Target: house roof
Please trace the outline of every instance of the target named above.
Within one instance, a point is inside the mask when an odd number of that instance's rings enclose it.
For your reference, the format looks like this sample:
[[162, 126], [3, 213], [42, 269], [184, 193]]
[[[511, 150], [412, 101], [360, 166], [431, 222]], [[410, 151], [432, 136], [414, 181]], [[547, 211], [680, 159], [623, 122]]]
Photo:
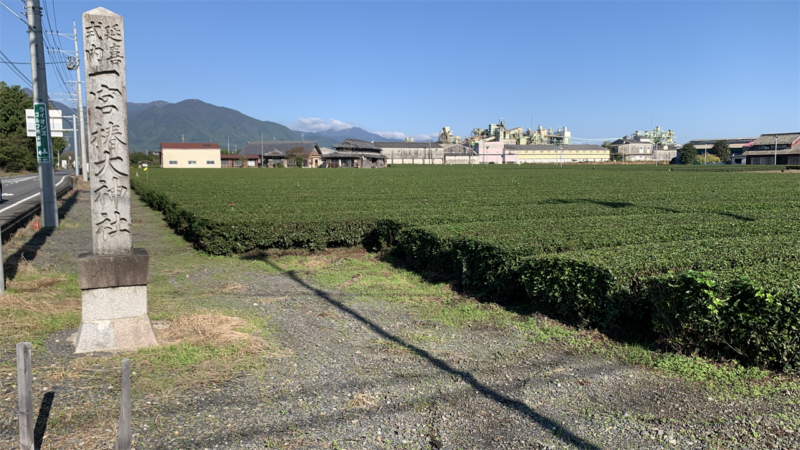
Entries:
[[608, 152], [608, 149], [602, 146], [594, 145], [581, 145], [566, 144], [562, 145], [505, 145], [505, 149], [516, 150], [599, 150]]
[[341, 149], [350, 150], [363, 150], [380, 151], [380, 147], [376, 146], [373, 142], [354, 139], [348, 138], [340, 143], [332, 146], [337, 151]]
[[[796, 146], [794, 147], [775, 151], [771, 150], [745, 151], [742, 155], [745, 156], [772, 156], [776, 154], [779, 155], [796, 155], [800, 154], [800, 146]], [[774, 136], [773, 141], [774, 143]]]
[[371, 159], [386, 159], [386, 157], [380, 154], [368, 154], [357, 152], [342, 152], [338, 151], [328, 154], [322, 155], [322, 159], [352, 158], [358, 158], [365, 157]]
[[621, 138], [623, 139], [618, 139], [612, 142], [611, 145], [626, 145], [630, 144], [639, 145], [649, 144], [651, 145], [654, 143], [649, 139], [645, 141], [635, 138]]
[[[282, 154], [291, 149], [297, 147], [302, 147], [306, 156], [316, 150], [319, 153], [321, 153], [316, 141], [263, 141], [263, 151], [265, 155], [277, 152]], [[262, 155], [262, 141], [249, 141], [241, 152], [241, 154]]]
[[[419, 149], [426, 149], [430, 148], [434, 149], [438, 149], [443, 147], [442, 145], [437, 143], [415, 142], [375, 142], [374, 145], [382, 149], [386, 148]], [[453, 145], [458, 145], [456, 144], [448, 144], [448, 146]]]
[[200, 149], [215, 150], [220, 150], [219, 144], [213, 143], [173, 143], [163, 142], [159, 144], [162, 150], [166, 149], [173, 150], [181, 149], [194, 150]]
[[694, 145], [702, 145], [711, 144], [724, 140], [730, 144], [743, 143], [749, 143], [758, 139], [754, 137], [747, 137], [743, 138], [730, 138], [708, 139], [695, 139], [688, 141]]
[[777, 135], [779, 145], [783, 144], [796, 145], [800, 144], [800, 132], [794, 132], [790, 133], [779, 133], [763, 134], [757, 139], [753, 142], [753, 146], [775, 144], [775, 138]]
[[220, 154], [221, 160], [238, 160], [244, 157], [249, 160], [255, 160], [259, 159], [259, 156], [255, 155], [235, 154], [222, 154], [221, 156]]

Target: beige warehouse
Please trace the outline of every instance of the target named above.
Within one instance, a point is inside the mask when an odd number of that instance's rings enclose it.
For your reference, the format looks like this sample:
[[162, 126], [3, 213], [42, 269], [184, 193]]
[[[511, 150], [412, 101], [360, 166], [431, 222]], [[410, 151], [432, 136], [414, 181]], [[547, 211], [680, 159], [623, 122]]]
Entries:
[[219, 145], [215, 143], [160, 143], [160, 160], [162, 168], [221, 168], [221, 150]]

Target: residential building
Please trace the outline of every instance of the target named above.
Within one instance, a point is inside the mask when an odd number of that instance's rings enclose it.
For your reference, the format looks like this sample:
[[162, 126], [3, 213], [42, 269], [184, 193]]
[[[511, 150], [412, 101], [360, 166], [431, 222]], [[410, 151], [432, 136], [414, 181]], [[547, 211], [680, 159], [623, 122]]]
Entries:
[[800, 132], [794, 132], [790, 133], [779, 133], [763, 134], [753, 142], [749, 150], [742, 153], [746, 159], [746, 164], [767, 165], [775, 164], [780, 165], [800, 165]]
[[160, 158], [160, 163], [162, 168], [221, 168], [221, 150], [219, 145], [215, 143], [161, 143], [159, 152]]
[[231, 154], [223, 154], [221, 157], [221, 166], [224, 168], [245, 168], [249, 167], [254, 168], [259, 166], [260, 156], [253, 155]]
[[319, 167], [322, 162], [322, 151], [315, 141], [249, 141], [239, 154], [256, 155], [260, 159], [263, 154], [264, 159], [260, 164], [269, 167], [273, 167], [279, 163], [283, 164], [288, 167], [293, 167], [296, 165], [295, 156], [300, 154], [304, 157], [303, 167]]
[[611, 143], [611, 149], [610, 154], [620, 155], [624, 161], [632, 162], [645, 161], [659, 161], [668, 162], [677, 156], [680, 146], [672, 142], [665, 144], [657, 144], [647, 137], [633, 135], [635, 136], [626, 136]]
[[381, 154], [381, 149], [372, 142], [348, 138], [342, 142], [333, 146], [335, 152], [322, 155], [323, 163], [323, 167], [334, 168], [341, 168], [345, 167], [354, 168], [381, 168], [386, 167], [386, 157]]

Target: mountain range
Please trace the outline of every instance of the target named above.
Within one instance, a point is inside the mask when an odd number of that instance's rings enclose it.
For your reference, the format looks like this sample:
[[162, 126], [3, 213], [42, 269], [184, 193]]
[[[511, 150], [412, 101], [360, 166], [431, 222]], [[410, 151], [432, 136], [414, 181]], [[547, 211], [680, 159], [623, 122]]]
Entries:
[[[317, 135], [329, 138], [333, 138], [339, 142], [347, 138], [357, 139], [367, 141], [392, 142], [397, 142], [401, 140], [396, 139], [386, 138], [374, 133], [369, 132], [359, 127], [352, 127], [347, 129], [335, 130], [331, 129], [323, 131], [318, 131], [314, 133], [304, 133], [308, 136]], [[293, 130], [297, 133], [301, 133], [301, 131]]]
[[[133, 152], [150, 152], [160, 149], [160, 142], [216, 142], [224, 149], [230, 148], [231, 153], [244, 147], [248, 141], [258, 141], [262, 139], [262, 132], [264, 141], [316, 141], [320, 147], [331, 147], [347, 138], [352, 138], [370, 141], [398, 141], [394, 139], [387, 139], [358, 127], [341, 130], [329, 130], [314, 132], [295, 131], [275, 122], [258, 120], [233, 109], [209, 104], [197, 99], [192, 99], [174, 103], [159, 100], [146, 103], [128, 103], [128, 116], [129, 150]], [[73, 115], [72, 109], [58, 102], [52, 102], [53, 106], [62, 111], [64, 117]], [[65, 121], [65, 127], [71, 127], [71, 121]], [[71, 141], [71, 132], [64, 137]]]
[[320, 147], [331, 147], [347, 137], [368, 140], [388, 140], [357, 127], [339, 131], [331, 130], [319, 132], [303, 132], [295, 131], [275, 122], [258, 120], [233, 109], [212, 105], [196, 99], [172, 103], [157, 101], [146, 103], [128, 103], [128, 126], [131, 151], [150, 151], [157, 150], [162, 142], [216, 142], [224, 149], [228, 149], [232, 152], [242, 149], [248, 141], [258, 141], [262, 139], [262, 132], [264, 141], [316, 141]]
[[[301, 140], [300, 136], [288, 128], [275, 122], [257, 120], [232, 109], [213, 105], [195, 99], [182, 101], [177, 103], [157, 102], [135, 105], [128, 119], [129, 145], [130, 152], [158, 150], [161, 142], [216, 142], [225, 150], [230, 146], [230, 150], [242, 149], [248, 141], [256, 141], [261, 139], [262, 133], [265, 141], [274, 140], [282, 141]], [[142, 109], [145, 104], [150, 106]]]

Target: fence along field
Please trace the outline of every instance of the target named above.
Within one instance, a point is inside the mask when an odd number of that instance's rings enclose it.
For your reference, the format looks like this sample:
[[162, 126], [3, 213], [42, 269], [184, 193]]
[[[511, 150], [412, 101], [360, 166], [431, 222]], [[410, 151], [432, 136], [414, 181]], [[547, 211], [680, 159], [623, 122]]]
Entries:
[[656, 339], [675, 350], [792, 372], [800, 367], [800, 246], [800, 184], [797, 175], [726, 170], [704, 171], [645, 166], [619, 167], [488, 166], [401, 167], [382, 170], [152, 170], [148, 179], [134, 177], [133, 187], [147, 204], [163, 213], [174, 229], [207, 253], [224, 255], [270, 248], [305, 248], [316, 250], [331, 246], [365, 246], [371, 249], [388, 249], [414, 268], [454, 280], [472, 292], [504, 298], [524, 298], [530, 307], [580, 326]]

